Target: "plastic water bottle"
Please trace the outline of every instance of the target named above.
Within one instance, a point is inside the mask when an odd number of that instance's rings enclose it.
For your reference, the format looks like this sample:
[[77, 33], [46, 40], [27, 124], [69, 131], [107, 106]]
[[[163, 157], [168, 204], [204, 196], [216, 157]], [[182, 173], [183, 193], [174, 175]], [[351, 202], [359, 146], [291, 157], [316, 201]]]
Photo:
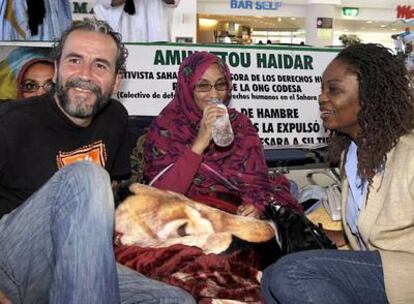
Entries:
[[228, 146], [232, 143], [234, 139], [234, 135], [231, 124], [229, 118], [227, 107], [223, 104], [221, 100], [213, 99], [208, 103], [214, 104], [221, 108], [225, 110], [226, 114], [220, 117], [217, 117], [213, 124], [212, 129], [212, 134], [213, 140], [217, 146], [224, 147]]

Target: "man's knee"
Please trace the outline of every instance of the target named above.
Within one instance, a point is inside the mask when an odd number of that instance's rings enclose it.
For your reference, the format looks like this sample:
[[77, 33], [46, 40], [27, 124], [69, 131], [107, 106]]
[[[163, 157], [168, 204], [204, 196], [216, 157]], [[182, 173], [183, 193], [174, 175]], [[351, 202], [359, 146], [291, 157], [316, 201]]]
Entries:
[[[113, 219], [113, 212], [114, 206], [112, 189], [109, 176], [105, 169], [89, 161], [79, 161], [64, 167], [58, 171], [56, 176], [54, 179], [54, 183], [59, 183], [60, 202], [65, 205], [69, 205], [68, 203], [70, 200], [73, 210], [79, 208], [83, 210], [82, 213], [87, 214], [92, 213], [107, 214], [107, 220]], [[67, 208], [64, 206], [63, 210]]]
[[78, 161], [73, 163], [62, 168], [58, 173], [63, 174], [70, 174], [74, 175], [79, 178], [83, 179], [87, 178], [90, 179], [96, 179], [110, 181], [109, 176], [106, 170], [100, 166], [97, 165], [90, 161]]
[[99, 195], [101, 191], [105, 196], [111, 189], [111, 184], [109, 175], [105, 169], [89, 161], [79, 161], [67, 166], [66, 166], [60, 170], [65, 182], [69, 184], [73, 183], [75, 185], [89, 196], [95, 195]]

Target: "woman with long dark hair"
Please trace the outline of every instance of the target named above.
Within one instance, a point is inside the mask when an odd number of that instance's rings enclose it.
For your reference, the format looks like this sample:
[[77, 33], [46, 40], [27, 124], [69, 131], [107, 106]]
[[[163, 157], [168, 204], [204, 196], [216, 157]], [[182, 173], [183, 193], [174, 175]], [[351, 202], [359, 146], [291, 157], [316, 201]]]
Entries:
[[331, 161], [339, 162], [343, 178], [342, 189], [342, 208], [343, 226], [347, 240], [352, 250], [329, 250], [307, 251], [285, 256], [265, 271], [262, 281], [262, 291], [267, 303], [407, 303], [414, 303], [414, 290], [411, 285], [414, 278], [414, 104], [412, 88], [404, 63], [387, 49], [377, 44], [358, 44], [342, 50], [326, 69], [323, 75], [319, 106], [324, 126], [331, 130], [328, 155]]

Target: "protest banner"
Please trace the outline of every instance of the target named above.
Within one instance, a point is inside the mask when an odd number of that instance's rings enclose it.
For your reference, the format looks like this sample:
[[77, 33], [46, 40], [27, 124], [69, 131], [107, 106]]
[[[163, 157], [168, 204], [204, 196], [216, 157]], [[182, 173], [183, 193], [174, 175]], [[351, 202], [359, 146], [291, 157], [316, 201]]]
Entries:
[[[338, 50], [296, 47], [264, 46], [216, 45], [154, 43], [132, 43], [127, 45], [129, 53], [126, 72], [120, 90], [115, 97], [123, 103], [131, 116], [156, 116], [174, 96], [174, 91], [177, 84], [177, 74], [180, 63], [191, 53], [199, 51], [206, 51], [211, 52], [222, 58], [229, 66], [233, 76], [232, 91], [232, 100], [230, 105], [248, 116], [255, 126], [264, 146], [312, 146], [326, 143], [326, 132], [319, 117], [318, 97], [321, 85], [321, 76], [326, 66], [337, 54]], [[15, 44], [29, 46], [29, 42]], [[9, 48], [16, 47], [9, 44]]]

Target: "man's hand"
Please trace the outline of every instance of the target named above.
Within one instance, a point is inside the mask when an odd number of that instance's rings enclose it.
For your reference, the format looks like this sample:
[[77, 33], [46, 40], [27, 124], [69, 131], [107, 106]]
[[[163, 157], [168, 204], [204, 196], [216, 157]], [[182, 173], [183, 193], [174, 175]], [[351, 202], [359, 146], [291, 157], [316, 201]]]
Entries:
[[0, 291], [0, 304], [12, 304], [10, 300]]

